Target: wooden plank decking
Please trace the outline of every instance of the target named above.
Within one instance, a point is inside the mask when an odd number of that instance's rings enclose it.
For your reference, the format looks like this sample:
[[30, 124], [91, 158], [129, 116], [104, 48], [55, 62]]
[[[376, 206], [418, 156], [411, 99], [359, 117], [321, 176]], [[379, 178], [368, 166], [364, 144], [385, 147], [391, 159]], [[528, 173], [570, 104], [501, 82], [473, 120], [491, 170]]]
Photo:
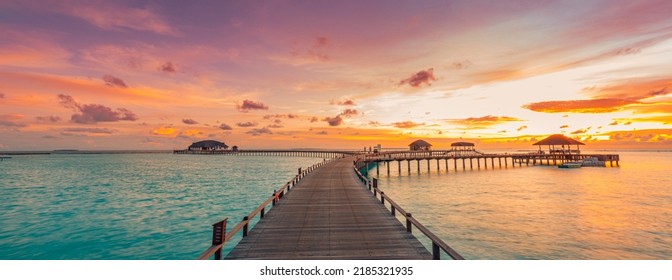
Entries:
[[413, 235], [407, 232], [403, 225], [384, 208], [358, 180], [352, 169], [353, 157], [348, 157], [328, 164], [310, 173], [298, 184], [270, 211], [228, 255], [225, 259], [431, 259], [432, 256]]

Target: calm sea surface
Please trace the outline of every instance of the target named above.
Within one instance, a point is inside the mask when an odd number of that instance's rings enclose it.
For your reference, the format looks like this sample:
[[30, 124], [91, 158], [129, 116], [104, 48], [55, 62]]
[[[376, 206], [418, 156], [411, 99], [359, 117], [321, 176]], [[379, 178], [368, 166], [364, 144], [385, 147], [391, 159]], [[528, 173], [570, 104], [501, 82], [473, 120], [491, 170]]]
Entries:
[[[193, 259], [210, 246], [211, 224], [229, 216], [229, 229], [296, 174], [298, 167], [306, 167], [323, 160], [314, 158], [245, 157], [156, 154], [125, 154], [81, 155], [54, 154], [50, 155], [16, 156], [0, 163], [0, 214], [0, 259]], [[225, 248], [230, 250], [236, 241]]]
[[[460, 161], [456, 172], [451, 160], [447, 172], [441, 160], [441, 172], [436, 171], [436, 161], [431, 162], [431, 172], [427, 172], [426, 160], [422, 162], [419, 176], [415, 161], [411, 166], [411, 174], [403, 162], [400, 175], [397, 163], [390, 164], [391, 172], [387, 176], [387, 166], [381, 164], [379, 187], [467, 259], [672, 259], [672, 152], [597, 152], [600, 153], [619, 153], [621, 157], [620, 167], [586, 167], [578, 169], [560, 169], [554, 166], [533, 166], [493, 168], [489, 160], [487, 170], [481, 162], [481, 169], [470, 170], [468, 161], [464, 172]], [[376, 172], [373, 168], [369, 174], [375, 176]]]
[[[295, 174], [298, 167], [306, 167], [322, 160], [313, 158], [197, 156], [164, 154], [64, 155], [15, 156], [0, 163], [0, 259], [192, 259], [209, 246], [212, 223], [228, 216], [230, 228]], [[468, 259], [672, 259], [672, 152], [618, 152], [622, 159], [620, 167], [568, 169], [543, 166], [496, 168], [473, 170], [453, 170], [452, 161], [448, 172], [442, 160], [441, 171], [436, 172], [436, 161], [431, 162], [431, 172], [427, 172], [426, 162], [422, 162], [420, 175], [414, 162], [409, 175], [404, 162], [399, 175], [396, 162], [390, 165], [391, 175], [387, 175], [386, 166], [381, 165], [380, 187], [397, 202]], [[229, 250], [236, 244], [232, 241], [225, 249]]]

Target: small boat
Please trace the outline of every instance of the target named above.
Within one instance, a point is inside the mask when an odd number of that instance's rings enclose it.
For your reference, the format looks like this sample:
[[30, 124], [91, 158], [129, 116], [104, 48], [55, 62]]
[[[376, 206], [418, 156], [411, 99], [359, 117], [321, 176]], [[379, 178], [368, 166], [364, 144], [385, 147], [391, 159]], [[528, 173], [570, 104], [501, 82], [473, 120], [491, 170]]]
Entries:
[[558, 166], [558, 168], [579, 168], [581, 167], [583, 163], [581, 162], [566, 162]]
[[0, 161], [4, 160], [5, 159], [10, 159], [13, 157], [5, 155], [0, 155]]

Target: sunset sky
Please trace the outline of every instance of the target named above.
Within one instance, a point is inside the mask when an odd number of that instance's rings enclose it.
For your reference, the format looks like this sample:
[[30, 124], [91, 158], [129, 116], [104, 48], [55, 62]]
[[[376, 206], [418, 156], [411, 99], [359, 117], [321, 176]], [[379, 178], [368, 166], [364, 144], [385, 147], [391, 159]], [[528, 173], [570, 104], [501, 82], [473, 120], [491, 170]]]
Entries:
[[425, 139], [440, 149], [461, 138], [486, 148], [516, 147], [525, 149], [549, 134], [561, 133], [585, 141], [589, 147], [672, 148], [672, 1], [313, 1], [0, 1], [0, 150], [103, 149], [161, 149], [184, 148], [196, 140], [214, 139], [243, 148], [362, 148], [380, 143], [385, 147], [403, 147], [415, 139]]

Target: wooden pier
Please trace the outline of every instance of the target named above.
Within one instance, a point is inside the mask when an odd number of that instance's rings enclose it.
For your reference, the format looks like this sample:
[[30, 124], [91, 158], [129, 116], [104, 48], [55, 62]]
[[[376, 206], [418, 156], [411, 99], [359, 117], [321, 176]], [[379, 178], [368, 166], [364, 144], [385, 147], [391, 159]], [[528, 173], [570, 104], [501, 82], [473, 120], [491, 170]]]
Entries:
[[[243, 230], [243, 238], [225, 259], [439, 259], [442, 251], [453, 259], [463, 259], [460, 255], [452, 249], [376, 187], [375, 183], [363, 177], [357, 170], [358, 161], [353, 165], [356, 157], [348, 157], [320, 164], [303, 171], [247, 216], [230, 231], [226, 233], [226, 219], [213, 225], [213, 245], [198, 258], [207, 259], [214, 254], [216, 260], [220, 258], [222, 245], [239, 231]], [[432, 254], [412, 234], [413, 226], [432, 241]], [[260, 220], [253, 229], [248, 231], [249, 221], [260, 213]], [[272, 201], [275, 206], [266, 214], [265, 208]], [[398, 213], [406, 222], [406, 227], [395, 217]], [[386, 209], [386, 201], [391, 210]]]
[[304, 157], [327, 158], [340, 158], [349, 155], [355, 155], [359, 153], [354, 151], [334, 150], [239, 150], [235, 151], [231, 150], [186, 150], [173, 150], [173, 154], [183, 154], [206, 155], [217, 155], [240, 156], [270, 156], [293, 157]]
[[610, 167], [619, 166], [620, 157], [616, 154], [554, 154], [533, 152], [529, 153], [513, 153], [491, 154], [476, 152], [468, 154], [457, 154], [450, 150], [435, 150], [431, 151], [411, 151], [387, 152], [364, 155], [362, 170], [367, 171], [372, 167], [376, 167], [376, 173], [380, 174], [379, 163], [386, 163], [388, 175], [390, 172], [390, 162], [397, 162], [398, 166], [398, 173], [402, 170], [401, 163], [405, 161], [409, 174], [412, 170], [411, 166], [414, 161], [419, 173], [420, 171], [421, 161], [426, 161], [427, 170], [431, 171], [433, 160], [436, 169], [440, 171], [443, 164], [445, 170], [466, 170], [495, 168], [523, 166], [538, 165], [559, 165], [566, 162], [575, 161], [580, 161], [590, 158], [596, 158], [599, 163], [604, 167], [608, 161]]

